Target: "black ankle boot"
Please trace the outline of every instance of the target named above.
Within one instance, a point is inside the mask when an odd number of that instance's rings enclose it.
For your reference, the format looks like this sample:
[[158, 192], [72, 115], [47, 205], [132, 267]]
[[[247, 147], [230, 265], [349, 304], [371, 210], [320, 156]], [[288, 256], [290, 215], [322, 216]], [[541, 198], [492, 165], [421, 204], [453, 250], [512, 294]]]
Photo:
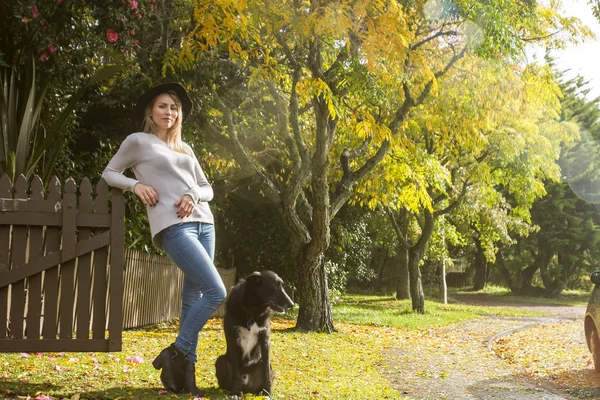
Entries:
[[162, 369], [160, 377], [162, 383], [165, 388], [172, 392], [177, 393], [181, 392], [184, 388], [185, 368], [185, 364], [186, 358], [184, 353], [180, 350], [176, 348], [174, 344], [171, 344], [170, 346], [162, 350], [152, 363], [155, 369]]
[[184, 385], [185, 390], [193, 395], [203, 397], [205, 393], [199, 389], [196, 385], [195, 378], [195, 362], [186, 358], [185, 370]]

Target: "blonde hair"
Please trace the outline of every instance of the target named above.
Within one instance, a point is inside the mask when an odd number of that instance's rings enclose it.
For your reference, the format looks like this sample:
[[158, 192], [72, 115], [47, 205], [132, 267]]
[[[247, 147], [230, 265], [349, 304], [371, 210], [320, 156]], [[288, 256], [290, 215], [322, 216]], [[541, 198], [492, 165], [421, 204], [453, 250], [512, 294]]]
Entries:
[[150, 134], [156, 134], [157, 131], [155, 122], [151, 119], [151, 113], [158, 97], [163, 94], [167, 94], [172, 98], [176, 105], [178, 110], [178, 115], [172, 127], [167, 130], [166, 139], [166, 143], [171, 149], [184, 154], [190, 155], [181, 138], [181, 133], [183, 116], [182, 105], [180, 99], [174, 91], [168, 91], [158, 95], [146, 106], [143, 124], [143, 132]]

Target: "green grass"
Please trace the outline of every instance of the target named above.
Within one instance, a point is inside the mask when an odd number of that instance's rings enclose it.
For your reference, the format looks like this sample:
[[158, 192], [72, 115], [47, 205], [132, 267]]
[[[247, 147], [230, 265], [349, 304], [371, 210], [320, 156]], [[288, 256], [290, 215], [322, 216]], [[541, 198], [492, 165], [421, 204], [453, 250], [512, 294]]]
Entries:
[[494, 307], [451, 304], [425, 300], [425, 314], [421, 315], [412, 312], [412, 305], [411, 300], [396, 301], [392, 296], [385, 296], [345, 295], [339, 303], [333, 306], [334, 321], [363, 325], [402, 327], [412, 329], [425, 329], [433, 327], [443, 326], [470, 319], [479, 318], [484, 315], [496, 315], [517, 317], [522, 316], [538, 316], [542, 313], [507, 307]]
[[513, 302], [517, 303], [522, 302], [540, 304], [556, 305], [575, 306], [586, 306], [592, 290], [564, 290], [558, 298], [549, 298], [530, 296], [522, 296], [514, 294], [508, 288], [492, 285], [487, 285], [483, 290], [477, 291], [473, 291], [469, 288], [453, 289], [448, 292], [453, 293], [473, 295], [488, 299], [496, 299], [503, 302]]
[[[273, 320], [272, 347], [272, 362], [276, 377], [273, 399], [403, 399], [402, 395], [393, 388], [382, 373], [381, 365], [386, 349], [394, 348], [415, 330], [437, 327], [487, 315], [523, 316], [539, 314], [505, 307], [486, 307], [455, 304], [444, 305], [434, 301], [426, 301], [426, 313], [422, 315], [412, 313], [410, 301], [397, 301], [391, 296], [347, 295], [332, 307], [337, 334], [326, 334], [299, 332], [294, 330], [296, 310]], [[162, 393], [158, 372], [154, 370], [150, 362], [161, 349], [169, 345], [176, 337], [177, 325], [164, 324], [150, 329], [131, 330], [123, 332], [123, 351], [119, 353], [46, 353], [25, 355], [17, 354], [0, 354], [0, 397], [16, 398], [30, 396], [34, 399], [40, 395], [48, 395], [53, 399], [193, 399], [193, 396]], [[211, 320], [200, 334], [196, 377], [198, 386], [207, 389], [207, 399], [224, 399], [227, 395], [218, 389], [214, 371], [214, 360], [225, 351], [225, 342], [220, 320]]]

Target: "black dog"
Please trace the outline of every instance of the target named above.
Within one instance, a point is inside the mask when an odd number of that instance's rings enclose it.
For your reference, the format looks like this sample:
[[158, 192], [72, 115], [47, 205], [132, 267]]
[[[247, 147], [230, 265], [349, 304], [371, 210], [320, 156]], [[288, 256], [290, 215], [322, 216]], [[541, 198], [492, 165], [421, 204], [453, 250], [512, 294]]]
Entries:
[[219, 388], [231, 391], [231, 396], [239, 396], [242, 392], [258, 394], [262, 392], [271, 393], [273, 378], [273, 373], [270, 363], [270, 319], [272, 311], [282, 312], [294, 305], [284, 289], [282, 279], [272, 271], [264, 271], [254, 273], [233, 287], [230, 293], [225, 306], [224, 327], [227, 349], [225, 354], [218, 357], [215, 365]]

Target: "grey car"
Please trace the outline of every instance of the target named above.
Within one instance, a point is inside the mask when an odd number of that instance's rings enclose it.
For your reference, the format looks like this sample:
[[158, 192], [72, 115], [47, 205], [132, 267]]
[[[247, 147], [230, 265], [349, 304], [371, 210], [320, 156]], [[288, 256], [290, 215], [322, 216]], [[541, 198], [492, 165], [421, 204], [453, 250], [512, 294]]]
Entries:
[[594, 288], [590, 297], [585, 315], [584, 326], [587, 344], [593, 358], [596, 371], [600, 373], [600, 337], [598, 332], [600, 331], [600, 271], [596, 271], [590, 277], [591, 281], [594, 285]]

